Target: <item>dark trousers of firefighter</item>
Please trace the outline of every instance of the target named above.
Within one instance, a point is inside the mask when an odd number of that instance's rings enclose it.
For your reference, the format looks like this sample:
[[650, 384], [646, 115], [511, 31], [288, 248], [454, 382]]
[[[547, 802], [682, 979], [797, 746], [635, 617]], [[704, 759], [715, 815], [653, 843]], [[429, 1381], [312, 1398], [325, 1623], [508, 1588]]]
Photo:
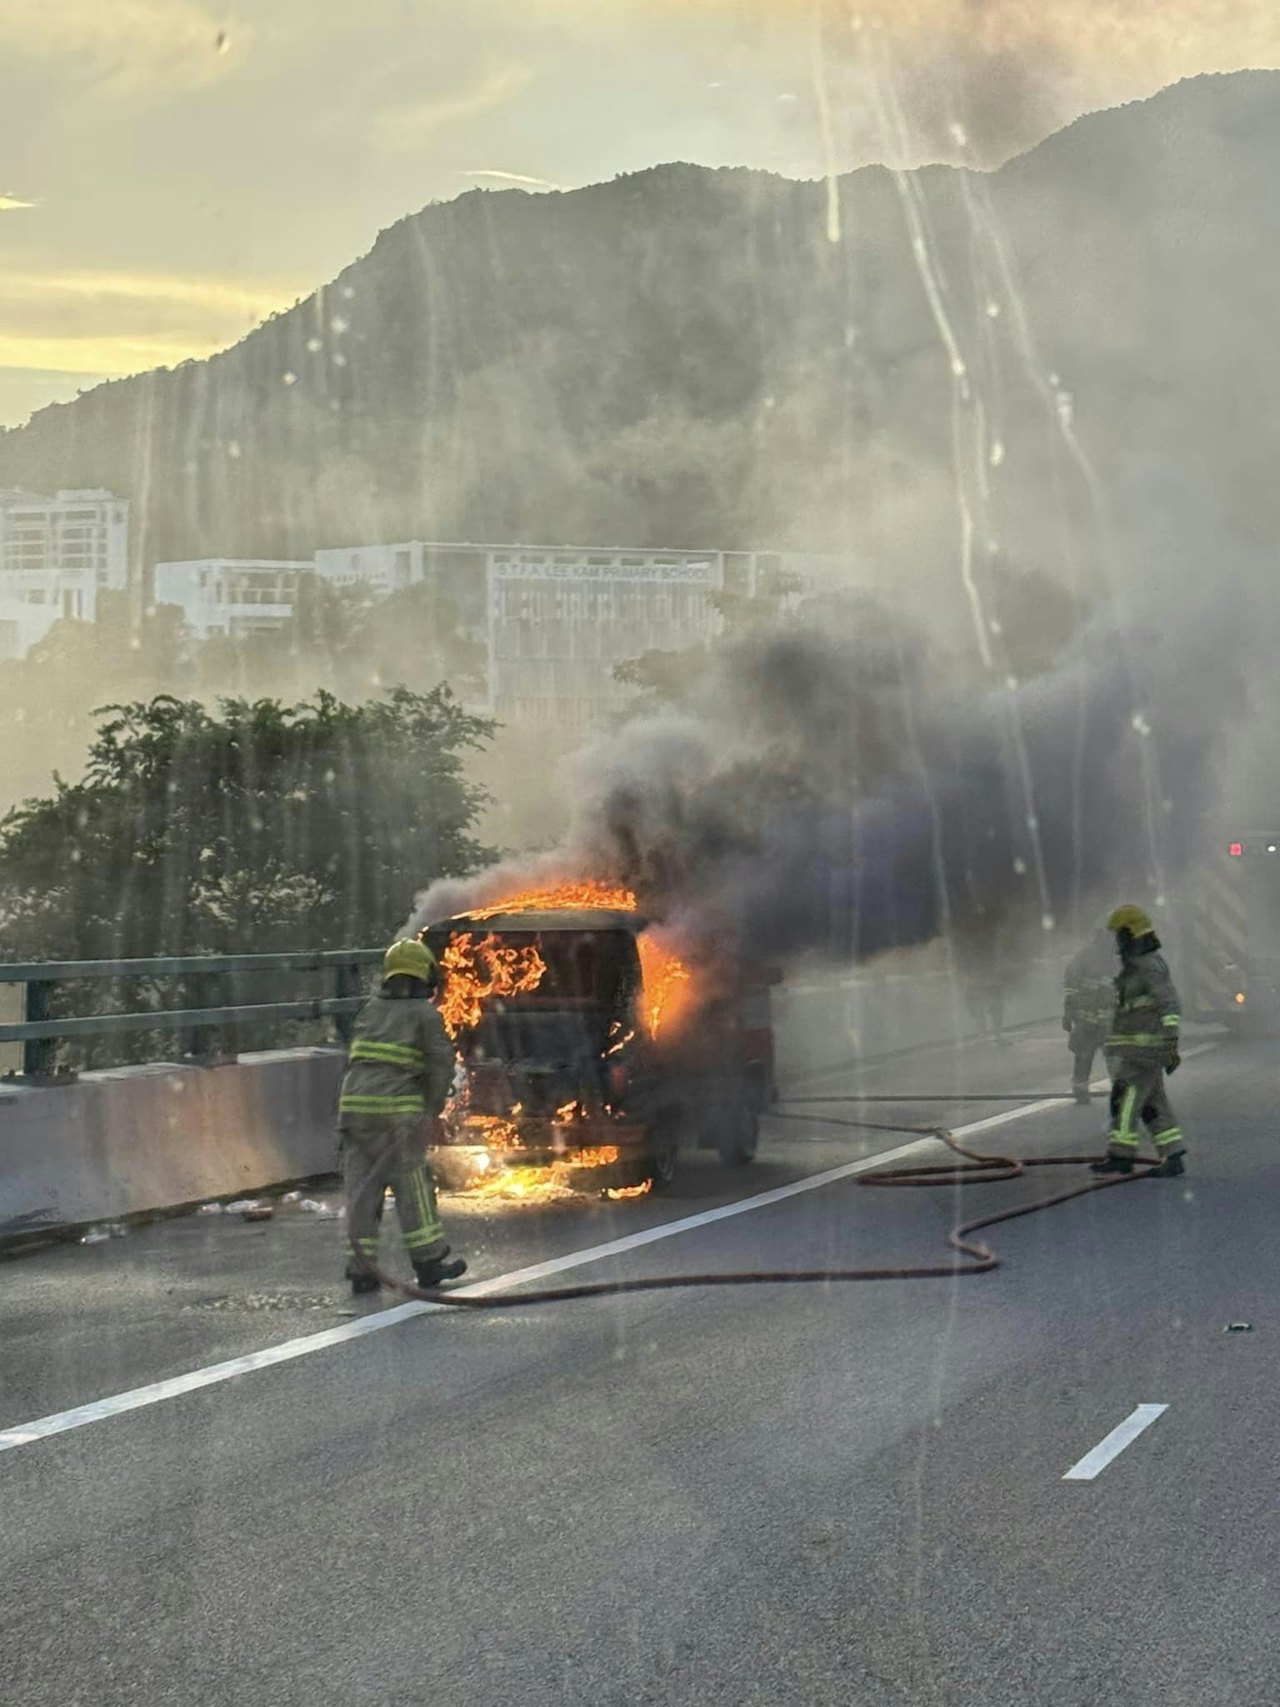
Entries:
[[340, 1127], [349, 1250], [358, 1247], [365, 1256], [375, 1258], [386, 1186], [391, 1186], [404, 1244], [414, 1266], [437, 1259], [446, 1249], [434, 1184], [424, 1158], [424, 1124], [421, 1116], [399, 1121], [347, 1116]]
[[1183, 1136], [1167, 1096], [1164, 1068], [1159, 1061], [1135, 1055], [1112, 1055], [1111, 1124], [1108, 1147], [1114, 1152], [1131, 1155], [1139, 1146], [1142, 1126], [1146, 1127], [1161, 1155], [1183, 1147]]
[[1103, 1044], [1109, 1031], [1109, 1023], [1101, 1025], [1078, 1022], [1072, 1027], [1069, 1037], [1069, 1045], [1073, 1058], [1072, 1088], [1087, 1089], [1090, 1081], [1094, 1057]]

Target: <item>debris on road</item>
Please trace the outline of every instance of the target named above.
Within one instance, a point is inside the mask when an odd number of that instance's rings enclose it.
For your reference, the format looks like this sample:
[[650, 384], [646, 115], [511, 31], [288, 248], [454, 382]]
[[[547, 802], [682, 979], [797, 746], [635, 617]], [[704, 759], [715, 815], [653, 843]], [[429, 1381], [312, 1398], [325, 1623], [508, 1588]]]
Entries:
[[80, 1238], [78, 1242], [82, 1245], [91, 1245], [127, 1236], [128, 1228], [123, 1222], [111, 1222], [89, 1228]]

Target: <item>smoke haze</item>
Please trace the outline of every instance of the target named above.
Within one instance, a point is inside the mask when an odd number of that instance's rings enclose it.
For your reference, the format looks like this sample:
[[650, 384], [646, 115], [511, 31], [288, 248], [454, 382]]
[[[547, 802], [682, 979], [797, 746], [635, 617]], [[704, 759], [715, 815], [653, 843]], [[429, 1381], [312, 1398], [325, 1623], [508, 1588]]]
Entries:
[[859, 961], [946, 935], [966, 955], [984, 956], [997, 938], [1082, 928], [1089, 908], [1127, 888], [1160, 902], [1195, 850], [1202, 816], [1217, 800], [1222, 769], [1247, 702], [1246, 677], [1263, 651], [1256, 627], [1256, 569], [1244, 555], [1228, 566], [1211, 605], [1184, 582], [1182, 562], [1154, 565], [1143, 585], [1145, 618], [1122, 628], [1114, 614], [1085, 625], [1047, 673], [1005, 688], [983, 687], [910, 623], [873, 599], [821, 603], [724, 647], [686, 711], [629, 723], [583, 755], [575, 780], [575, 815], [562, 848], [533, 862], [511, 862], [469, 884], [439, 884], [420, 899], [415, 926], [548, 878], [591, 875], [634, 886], [644, 910], [688, 941], [787, 959], [810, 952]]

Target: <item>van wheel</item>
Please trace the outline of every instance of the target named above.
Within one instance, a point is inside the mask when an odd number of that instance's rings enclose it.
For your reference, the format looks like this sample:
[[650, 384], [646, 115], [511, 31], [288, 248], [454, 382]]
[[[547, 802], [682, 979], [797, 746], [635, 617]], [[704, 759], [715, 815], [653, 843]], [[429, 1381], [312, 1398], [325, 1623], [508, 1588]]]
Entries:
[[756, 1154], [759, 1132], [759, 1115], [747, 1104], [737, 1104], [716, 1110], [709, 1122], [708, 1136], [712, 1147], [716, 1149], [722, 1164], [728, 1167], [742, 1167], [752, 1162]]
[[653, 1192], [663, 1192], [670, 1188], [675, 1178], [678, 1162], [679, 1146], [674, 1143], [652, 1153], [644, 1165], [640, 1176], [650, 1178]]

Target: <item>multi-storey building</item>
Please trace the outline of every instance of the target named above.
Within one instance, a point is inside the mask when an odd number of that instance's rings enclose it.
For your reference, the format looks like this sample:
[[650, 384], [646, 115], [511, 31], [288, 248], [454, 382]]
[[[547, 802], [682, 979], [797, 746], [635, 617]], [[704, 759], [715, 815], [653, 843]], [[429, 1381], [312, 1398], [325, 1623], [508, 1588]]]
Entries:
[[23, 656], [61, 617], [96, 621], [100, 593], [125, 589], [128, 579], [128, 502], [103, 489], [61, 490], [51, 498], [13, 490], [0, 492], [0, 657]]
[[218, 558], [157, 563], [154, 572], [154, 596], [156, 603], [179, 606], [184, 623], [193, 636], [203, 640], [216, 635], [236, 637], [277, 627], [289, 619], [296, 604], [300, 577], [313, 571], [311, 560], [237, 560]]
[[337, 587], [363, 586], [384, 594], [423, 584], [439, 595], [438, 618], [482, 649], [487, 664], [481, 702], [501, 717], [523, 724], [591, 727], [627, 701], [629, 690], [615, 679], [615, 666], [649, 651], [677, 650], [718, 633], [721, 623], [720, 594], [754, 596], [850, 573], [847, 559], [775, 552], [500, 545], [411, 541], [320, 550], [312, 562], [209, 560], [156, 565], [155, 598], [180, 606], [192, 635], [238, 634], [287, 621], [295, 605], [301, 575], [309, 572]]

